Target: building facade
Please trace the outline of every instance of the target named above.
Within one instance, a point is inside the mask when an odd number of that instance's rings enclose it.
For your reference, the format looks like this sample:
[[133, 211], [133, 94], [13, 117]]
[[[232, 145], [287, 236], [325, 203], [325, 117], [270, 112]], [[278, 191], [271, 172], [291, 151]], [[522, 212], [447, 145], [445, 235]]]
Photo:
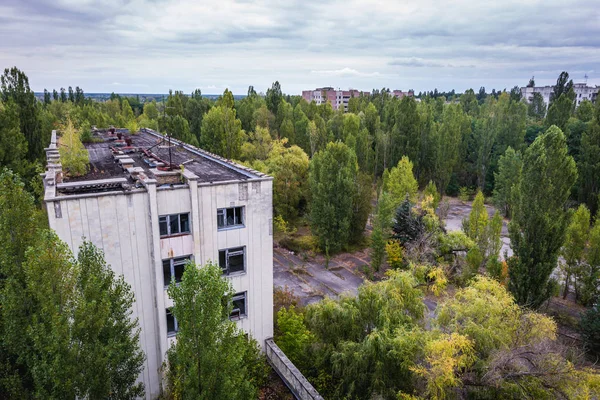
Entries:
[[91, 171], [85, 176], [75, 179], [66, 178], [62, 170], [55, 131], [47, 151], [48, 167], [44, 177], [46, 205], [50, 226], [75, 254], [83, 240], [89, 240], [104, 251], [106, 261], [117, 274], [123, 275], [135, 294], [133, 317], [138, 317], [141, 330], [141, 347], [146, 356], [144, 369], [139, 379], [145, 383], [147, 399], [154, 399], [161, 393], [162, 378], [160, 370], [168, 348], [176, 338], [177, 322], [169, 312], [172, 302], [167, 293], [168, 286], [180, 280], [187, 260], [203, 265], [211, 261], [219, 264], [235, 291], [231, 318], [262, 345], [273, 335], [272, 178], [268, 176], [175, 140], [168, 140], [157, 132], [145, 129], [134, 136], [124, 132], [96, 131], [94, 135], [98, 142], [86, 145], [90, 158]]
[[[585, 83], [574, 83], [573, 87], [575, 94], [575, 102], [577, 107], [583, 100], [588, 100], [592, 102], [596, 101], [600, 87], [598, 86], [593, 87], [589, 86]], [[542, 87], [521, 87], [521, 93], [522, 97], [528, 103], [532, 101], [534, 93], [540, 93], [547, 107], [550, 103], [554, 86], [544, 86]]]
[[[324, 104], [328, 102], [332, 105], [333, 110], [343, 109], [346, 113], [348, 110], [348, 104], [351, 97], [358, 97], [362, 95], [368, 96], [371, 93], [352, 89], [346, 91], [340, 90], [336, 90], [332, 87], [324, 87], [311, 90], [302, 91], [302, 95], [303, 99], [310, 103], [313, 101], [318, 105]], [[405, 92], [401, 90], [393, 90], [390, 95], [400, 99], [407, 96], [412, 98], [415, 94], [411, 91]]]
[[348, 103], [351, 97], [358, 97], [362, 94], [368, 95], [368, 92], [362, 92], [358, 90], [352, 89], [346, 91], [340, 90], [336, 90], [331, 87], [325, 87], [321, 88], [318, 88], [314, 90], [310, 90], [302, 91], [302, 97], [309, 103], [313, 101], [318, 105], [325, 104], [328, 102], [332, 105], [333, 110], [343, 109], [346, 113], [348, 110]]

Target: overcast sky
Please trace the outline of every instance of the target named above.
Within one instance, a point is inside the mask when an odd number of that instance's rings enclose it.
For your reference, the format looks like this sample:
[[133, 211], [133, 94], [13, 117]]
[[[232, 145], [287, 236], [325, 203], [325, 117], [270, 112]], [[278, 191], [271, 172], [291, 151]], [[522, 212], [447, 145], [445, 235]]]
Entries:
[[384, 87], [406, 90], [444, 90], [486, 87], [488, 91], [525, 85], [533, 74], [538, 85], [554, 83], [561, 70], [567, 70], [575, 82], [582, 82], [587, 73], [589, 84], [600, 84], [600, 5], [598, 0], [399, 0], [377, 1], [355, 0], [265, 0], [261, 1], [151, 0], [0, 0], [0, 64], [2, 68], [15, 65], [26, 72], [34, 91], [80, 85], [86, 92], [163, 93], [174, 88], [188, 93], [198, 87], [205, 93], [221, 93], [227, 86], [236, 94], [246, 94], [248, 84], [263, 92], [277, 79], [285, 93], [298, 94], [304, 89], [326, 86], [367, 90]]

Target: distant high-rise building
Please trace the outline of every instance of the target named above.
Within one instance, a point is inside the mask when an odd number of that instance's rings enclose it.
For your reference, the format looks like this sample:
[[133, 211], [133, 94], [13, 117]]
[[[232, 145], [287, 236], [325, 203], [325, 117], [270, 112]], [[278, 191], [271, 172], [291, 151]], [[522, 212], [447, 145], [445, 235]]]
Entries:
[[[587, 85], [587, 83], [574, 83], [573, 88], [576, 96], [575, 101], [577, 107], [584, 100], [588, 100], [592, 102], [596, 101], [600, 88], [599, 86], [592, 87]], [[523, 99], [527, 102], [532, 102], [534, 93], [539, 93], [541, 94], [546, 105], [549, 105], [551, 100], [551, 96], [553, 92], [554, 86], [549, 86], [537, 87], [528, 86], [524, 87], [521, 87], [521, 92]]]

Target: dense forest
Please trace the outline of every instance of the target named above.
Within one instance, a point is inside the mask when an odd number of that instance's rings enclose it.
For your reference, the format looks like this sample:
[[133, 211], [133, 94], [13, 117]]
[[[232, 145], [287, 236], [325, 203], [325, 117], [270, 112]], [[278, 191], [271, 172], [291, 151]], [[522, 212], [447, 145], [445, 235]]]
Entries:
[[[295, 306], [293, 298], [280, 307], [276, 323], [278, 343], [324, 396], [331, 398], [445, 398], [454, 396], [480, 398], [594, 398], [600, 395], [600, 377], [588, 360], [599, 353], [600, 220], [598, 213], [600, 185], [600, 103], [583, 102], [575, 109], [573, 83], [565, 71], [558, 77], [549, 107], [537, 93], [529, 104], [523, 100], [518, 87], [505, 91], [426, 92], [397, 99], [385, 88], [349, 100], [348, 112], [334, 111], [330, 104], [308, 103], [299, 96], [285, 95], [277, 81], [261, 96], [251, 85], [245, 98], [236, 101], [228, 89], [215, 102], [204, 98], [198, 89], [189, 95], [174, 90], [163, 102], [140, 102], [138, 98], [115, 95], [103, 102], [88, 100], [80, 87], [45, 91], [43, 101], [36, 100], [24, 73], [13, 67], [1, 76], [0, 125], [0, 164], [21, 177], [32, 200], [39, 203], [43, 191], [39, 175], [44, 168], [44, 149], [52, 129], [78, 134], [80, 142], [92, 141], [91, 128], [124, 127], [134, 134], [141, 128], [150, 128], [274, 176], [275, 226], [280, 242], [292, 249], [313, 249], [327, 256], [370, 245], [372, 262], [368, 271], [377, 283], [365, 283], [357, 296], [325, 301], [304, 308]], [[558, 291], [566, 297], [572, 291], [577, 302], [589, 308], [580, 323], [586, 356], [570, 350], [557, 339], [557, 323], [540, 311]], [[444, 195], [474, 198], [472, 211], [461, 232], [447, 232], [442, 221]], [[500, 232], [504, 218], [508, 220], [513, 257], [500, 255]], [[441, 298], [433, 317], [429, 316], [423, 300], [429, 293]], [[492, 201], [498, 212], [490, 219], [484, 203]], [[80, 174], [82, 168], [63, 163], [69, 174]], [[299, 235], [297, 230], [308, 225], [310, 233]], [[364, 231], [368, 220], [372, 231]]]

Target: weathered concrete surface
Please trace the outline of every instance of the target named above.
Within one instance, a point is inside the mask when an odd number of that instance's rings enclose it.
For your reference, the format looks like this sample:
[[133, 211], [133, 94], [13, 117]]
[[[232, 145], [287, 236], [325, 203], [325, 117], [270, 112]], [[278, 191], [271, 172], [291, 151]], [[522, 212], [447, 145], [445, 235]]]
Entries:
[[359, 267], [370, 264], [366, 251], [348, 254], [343, 254], [332, 258], [329, 263], [329, 268], [325, 268], [325, 261], [323, 257], [317, 257], [306, 260], [283, 248], [274, 248], [274, 286], [282, 288], [286, 286], [300, 297], [302, 304], [306, 305], [320, 300], [327, 296], [335, 298], [344, 293], [356, 295], [358, 287], [363, 283], [364, 279], [360, 273], [356, 272]]
[[[446, 198], [449, 202], [449, 208], [447, 216], [444, 220], [447, 231], [456, 231], [461, 230], [462, 220], [468, 216], [472, 208], [472, 202], [463, 202], [455, 198]], [[510, 238], [509, 240], [507, 225], [508, 221], [504, 218], [501, 234], [501, 239], [503, 243], [500, 256], [504, 258], [505, 250], [510, 258], [512, 255], [512, 250], [510, 247]], [[485, 205], [489, 216], [491, 219], [496, 211], [495, 207], [489, 205]]]

